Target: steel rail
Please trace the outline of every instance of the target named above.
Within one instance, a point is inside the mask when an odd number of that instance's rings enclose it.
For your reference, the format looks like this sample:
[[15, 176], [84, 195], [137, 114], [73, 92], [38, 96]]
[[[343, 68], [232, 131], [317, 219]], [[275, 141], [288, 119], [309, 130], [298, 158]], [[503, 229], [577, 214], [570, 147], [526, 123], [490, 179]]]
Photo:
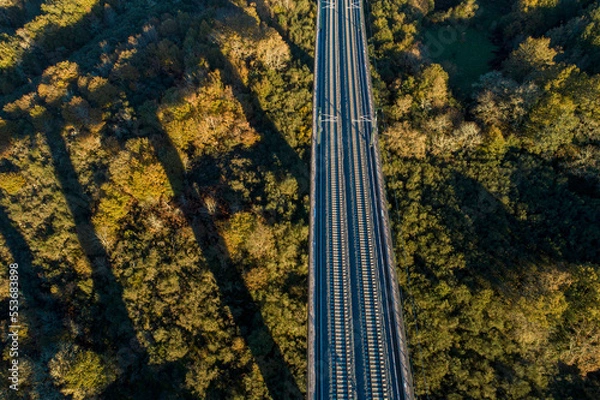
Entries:
[[308, 398], [313, 399], [414, 399], [396, 275], [379, 152], [366, 45], [366, 36], [363, 4], [356, 0], [320, 0], [318, 4], [314, 78], [311, 177], [310, 252], [309, 257]]
[[387, 398], [388, 381], [385, 364], [385, 344], [381, 337], [383, 328], [381, 318], [381, 310], [379, 298], [380, 290], [376, 277], [377, 269], [367, 267], [377, 262], [372, 234], [373, 230], [368, 217], [372, 212], [372, 205], [369, 201], [367, 190], [369, 186], [367, 179], [368, 172], [365, 163], [364, 146], [362, 142], [364, 132], [359, 99], [362, 91], [362, 86], [354, 84], [360, 81], [360, 65], [357, 52], [358, 41], [356, 37], [355, 8], [350, 1], [346, 0], [345, 8], [348, 14], [344, 17], [346, 29], [346, 40], [350, 43], [347, 57], [348, 61], [348, 80], [349, 108], [348, 121], [349, 125], [348, 136], [349, 148], [353, 155], [353, 164], [348, 166], [352, 173], [352, 180], [355, 184], [355, 216], [357, 233], [356, 238], [358, 245], [356, 249], [356, 258], [357, 274], [356, 291], [361, 299], [361, 305], [358, 317], [362, 333], [362, 341], [364, 390], [372, 395], [373, 399]]

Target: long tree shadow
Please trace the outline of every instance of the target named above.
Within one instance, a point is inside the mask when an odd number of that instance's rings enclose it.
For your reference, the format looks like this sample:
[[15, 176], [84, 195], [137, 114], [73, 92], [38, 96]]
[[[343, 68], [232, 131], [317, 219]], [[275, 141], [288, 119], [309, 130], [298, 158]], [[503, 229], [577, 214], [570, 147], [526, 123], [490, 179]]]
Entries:
[[34, 43], [29, 44], [27, 50], [22, 50], [21, 54], [17, 54], [17, 58], [10, 66], [0, 69], [0, 94], [5, 95], [14, 91], [19, 85], [24, 84], [28, 81], [27, 76], [38, 75], [51, 65], [66, 58], [67, 47], [71, 52], [80, 48], [90, 40], [93, 34], [89, 28], [90, 24], [89, 16], [99, 14], [103, 4], [97, 3], [90, 11], [84, 15], [75, 23], [62, 26], [57, 24], [49, 23], [40, 32], [36, 32]]
[[[62, 325], [65, 313], [64, 306], [60, 300], [51, 294], [47, 283], [39, 270], [33, 264], [34, 256], [24, 237], [10, 218], [4, 207], [0, 206], [0, 233], [4, 238], [12, 257], [11, 263], [15, 261], [18, 265], [20, 289], [22, 296], [20, 313], [27, 317], [31, 334], [32, 343], [24, 343], [23, 349], [29, 358], [41, 357], [41, 343], [58, 337], [63, 330]], [[47, 395], [59, 396], [52, 385], [46, 385], [43, 389]], [[52, 382], [48, 372], [45, 367], [42, 371], [43, 377], [42, 382]], [[8, 304], [3, 308], [8, 310]], [[37, 386], [32, 389], [37, 392]]]
[[[87, 54], [80, 61], [80, 66], [86, 70], [91, 70], [97, 65], [103, 53], [103, 46], [125, 42], [132, 32], [139, 32], [151, 15], [172, 11], [167, 2], [163, 3], [157, 2], [150, 8], [144, 7], [140, 8], [133, 5], [129, 3], [121, 3], [113, 9], [104, 7], [103, 2], [94, 5], [89, 12], [78, 21], [70, 25], [63, 26], [49, 25], [36, 35], [38, 42], [30, 46], [19, 57], [19, 63], [0, 69], [0, 102], [2, 106], [11, 102], [33, 89], [39, 82], [39, 76], [45, 69], [58, 62], [70, 59], [82, 52]], [[199, 7], [205, 6], [210, 0], [182, 0], [179, 5], [178, 10], [191, 11]], [[91, 20], [97, 25], [92, 29]]]
[[[214, 219], [202, 207], [203, 202], [198, 193], [194, 188], [194, 183], [206, 184], [206, 182], [199, 182], [191, 176], [198, 174], [187, 173], [174, 145], [165, 132], [152, 138], [159, 160], [164, 166], [175, 195], [176, 205], [183, 213], [188, 224], [192, 229], [195, 239], [206, 258], [209, 268], [215, 279], [223, 302], [230, 310], [235, 323], [238, 327], [259, 368], [272, 397], [278, 399], [298, 399], [303, 397], [279, 347], [274, 340], [257, 304], [252, 297], [241, 274], [232, 263], [223, 239], [220, 235]], [[206, 168], [205, 164], [214, 165], [216, 160], [208, 160], [198, 162]]]
[[172, 393], [177, 393], [178, 398], [193, 398], [190, 392], [182, 386], [186, 373], [176, 361], [155, 366], [148, 365], [149, 356], [137, 338], [132, 321], [128, 314], [127, 307], [123, 299], [123, 288], [114, 275], [110, 257], [99, 239], [91, 220], [92, 213], [90, 200], [79, 182], [77, 173], [69, 155], [65, 140], [56, 127], [49, 129], [46, 133], [56, 175], [64, 193], [67, 204], [75, 223], [78, 240], [82, 249], [92, 268], [92, 280], [98, 298], [91, 310], [92, 319], [89, 333], [90, 345], [100, 354], [111, 354], [115, 356], [121, 375], [102, 393], [105, 398], [135, 399], [162, 398], [173, 398]]
[[[219, 161], [207, 156], [195, 161], [196, 169], [186, 170], [174, 144], [165, 131], [161, 132], [151, 138], [159, 159], [165, 169], [174, 192], [177, 206], [181, 210], [193, 232], [196, 240], [207, 260], [209, 268], [215, 278], [223, 303], [230, 309], [235, 323], [238, 327], [258, 366], [271, 396], [276, 399], [302, 399], [302, 394], [288, 364], [285, 360], [279, 346], [275, 341], [263, 317], [259, 306], [254, 300], [241, 274], [232, 261], [223, 238], [220, 234], [214, 217], [202, 206], [203, 202], [196, 188], [211, 185], [206, 179], [207, 171], [211, 169], [219, 169]], [[235, 150], [238, 156], [251, 158], [254, 167], [273, 172], [277, 175], [288, 172], [298, 181], [301, 196], [308, 193], [308, 173], [306, 165], [277, 129], [260, 104], [255, 94], [244, 85], [235, 68], [220, 50], [215, 49], [214, 65], [210, 67], [224, 69], [223, 82], [231, 86], [235, 97], [241, 105], [245, 116], [250, 125], [261, 137], [261, 141], [250, 150]], [[264, 188], [255, 196], [264, 199]], [[308, 218], [301, 210], [297, 218]]]
[[[108, 368], [118, 367], [119, 373], [117, 380], [106, 389], [103, 395], [107, 398], [154, 398], [158, 397], [172, 398], [172, 393], [177, 393], [180, 398], [194, 398], [181, 386], [186, 374], [178, 363], [167, 363], [156, 366], [148, 366], [148, 354], [138, 341], [123, 298], [123, 289], [113, 274], [110, 257], [99, 239], [91, 220], [92, 214], [91, 199], [86, 195], [70, 157], [65, 140], [61, 134], [62, 127], [57, 124], [47, 124], [45, 131], [55, 173], [74, 221], [77, 237], [84, 254], [92, 268], [91, 276], [95, 293], [97, 297], [93, 305], [80, 313], [91, 322], [84, 324], [85, 334], [77, 337], [77, 343], [93, 349], [101, 355], [107, 355], [117, 363]], [[34, 299], [34, 307], [27, 305], [26, 310], [34, 309], [39, 318], [39, 329], [35, 329], [36, 336], [43, 337], [45, 349], [43, 359], [47, 361], [54, 356], [48, 351], [57, 352], [58, 343], [47, 343], [57, 336], [56, 331], [64, 319], [59, 312], [65, 307], [59, 299], [49, 295], [44, 279], [35, 273], [32, 266], [34, 257], [29, 248], [25, 239], [11, 222], [6, 212], [0, 208], [0, 231], [6, 238], [10, 251], [23, 268], [23, 279], [28, 284], [23, 286], [24, 296], [27, 300]], [[33, 73], [40, 73], [55, 61], [44, 57], [42, 62], [37, 62], [43, 49], [23, 53], [24, 58], [18, 67], [10, 68], [0, 71], [3, 80], [9, 75], [16, 75], [18, 69], [31, 64], [36, 64]], [[39, 35], [44, 41], [51, 41], [53, 36], [66, 34], [70, 30], [86, 29], [86, 16], [81, 21], [71, 26], [58, 29], [52, 32], [44, 32]], [[31, 81], [2, 99], [8, 103], [8, 98], [16, 98], [31, 89]], [[57, 391], [50, 377], [36, 379], [36, 384], [40, 380], [47, 386], [44, 390]], [[131, 26], [119, 30], [121, 36], [127, 37], [131, 32]], [[75, 44], [74, 52], [87, 41], [79, 37]], [[28, 356], [40, 358], [39, 354], [28, 353]], [[16, 79], [13, 84], [20, 85], [23, 81]], [[136, 27], [144, 22], [138, 19]], [[94, 8], [92, 14], [98, 9]]]
[[[269, 7], [266, 5], [265, 0], [256, 0], [257, 11], [263, 20], [281, 36], [290, 49], [293, 56], [312, 71], [314, 68], [314, 56], [310, 55], [307, 51], [292, 40], [288, 31], [284, 29], [278, 21], [276, 17], [272, 16]], [[314, 41], [310, 41], [312, 46]], [[318, 1], [314, 2], [318, 4]]]
[[[245, 116], [250, 125], [261, 137], [261, 141], [249, 151], [245, 155], [251, 158], [256, 165], [272, 171], [279, 175], [283, 172], [288, 172], [295, 178], [299, 185], [299, 197], [307, 196], [309, 189], [309, 173], [307, 164], [301, 159], [296, 151], [287, 141], [261, 106], [257, 96], [245, 85], [234, 67], [224, 54], [220, 54], [218, 59], [219, 67], [226, 71], [223, 81], [231, 86], [234, 95], [242, 107]], [[308, 215], [302, 215], [307, 221]]]
[[[13, 34], [18, 27], [21, 27], [36, 17], [40, 13], [43, 0], [30, 0], [32, 1], [23, 2], [21, 6], [16, 5], [4, 6], [0, 6], [0, 27], [9, 27], [10, 34]], [[6, 30], [1, 28], [0, 32]]]
[[[275, 341], [261, 313], [260, 307], [254, 300], [244, 281], [241, 272], [237, 270], [228, 253], [224, 240], [219, 233], [216, 221], [202, 206], [203, 201], [196, 189], [198, 185], [207, 184], [201, 180], [207, 169], [219, 168], [220, 162], [209, 156], [193, 161], [196, 168], [187, 171], [172, 141], [156, 120], [151, 127], [140, 127], [140, 133], [149, 137], [160, 162], [164, 167], [174, 194], [175, 204], [182, 212], [189, 225], [215, 279], [224, 305], [230, 309], [234, 322], [256, 361], [269, 392], [273, 398], [297, 399], [302, 397], [302, 393], [278, 345]], [[308, 173], [306, 165], [277, 129], [261, 106], [255, 94], [243, 84], [235, 68], [214, 44], [209, 48], [205, 48], [202, 55], [211, 57], [211, 68], [224, 70], [223, 82], [231, 86], [234, 95], [241, 105], [245, 116], [251, 127], [260, 135], [262, 140], [251, 149], [237, 149], [230, 156], [250, 159], [254, 167], [272, 172], [279, 177], [287, 173], [293, 176], [299, 184], [301, 196], [308, 193]], [[86, 199], [82, 187], [76, 182], [74, 186], [69, 181], [77, 182], [74, 168], [69, 160], [61, 175], [71, 177], [65, 179], [64, 185], [77, 197]], [[73, 202], [73, 214], [84, 231], [89, 230], [83, 227], [91, 225], [91, 209], [77, 210], [77, 205]], [[119, 300], [118, 312], [126, 311], [122, 298], [122, 290], [112, 275], [108, 287], [112, 287], [111, 296]], [[53, 132], [54, 137], [48, 139], [58, 143], [53, 145], [52, 154], [66, 153], [64, 138]], [[147, 102], [160, 103], [164, 91], [154, 91], [146, 97]], [[227, 395], [213, 384], [208, 390], [218, 397]], [[307, 219], [304, 207], [299, 207], [295, 219]], [[107, 396], [119, 393], [120, 387], [112, 387], [103, 394]], [[137, 95], [131, 88], [123, 88], [128, 99]], [[258, 188], [254, 197], [265, 199], [264, 188]], [[90, 256], [108, 261], [104, 248], [100, 250], [102, 254]], [[92, 252], [97, 248], [97, 240], [85, 246]], [[227, 5], [239, 12], [244, 12], [232, 3]], [[126, 135], [119, 138], [122, 145], [130, 136]], [[133, 331], [131, 321], [127, 321], [127, 331]], [[195, 71], [185, 71], [193, 76]], [[170, 368], [177, 369], [176, 362]]]
[[98, 297], [91, 310], [92, 320], [89, 334], [91, 345], [99, 354], [114, 354], [122, 375], [104, 393], [111, 398], [152, 398], [158, 394], [169, 390], [169, 386], [176, 382], [164, 382], [148, 365], [148, 354], [137, 338], [123, 298], [123, 289], [114, 275], [110, 257], [98, 237], [91, 219], [92, 215], [90, 200], [79, 182], [77, 173], [69, 155], [65, 140], [56, 126], [47, 130], [46, 134], [56, 175], [64, 193], [67, 204], [75, 223], [77, 237], [82, 249], [92, 268], [91, 275], [96, 293]]
[[[259, 164], [274, 169], [286, 170], [294, 176], [300, 185], [300, 195], [308, 195], [308, 181], [309, 177], [308, 166], [299, 156], [275, 125], [261, 105], [257, 95], [245, 85], [236, 68], [222, 51], [217, 47], [212, 60], [211, 69], [224, 69], [223, 82], [231, 87], [234, 95], [242, 107], [245, 116], [250, 125], [262, 138], [260, 145], [264, 147], [260, 155], [267, 155], [270, 159], [263, 159], [259, 157], [255, 159]], [[247, 14], [236, 6], [231, 5], [237, 12]]]
[[[99, 354], [115, 354], [122, 374], [103, 394], [106, 398], [155, 398], [163, 394], [168, 397], [168, 390], [181, 382], [182, 376], [180, 363], [163, 364], [155, 368], [148, 365], [148, 354], [138, 341], [123, 298], [123, 289], [113, 273], [110, 256], [98, 238], [92, 222], [92, 204], [80, 182], [59, 126], [51, 126], [45, 131], [52, 158], [52, 164], [76, 226], [76, 234], [85, 255], [92, 267], [92, 280], [98, 298], [91, 311], [92, 318], [89, 343]], [[173, 188], [178, 207], [182, 210], [210, 266], [224, 302], [230, 309], [241, 334], [255, 358], [272, 398], [302, 398], [301, 392], [261, 313], [259, 305], [253, 300], [240, 272], [234, 266], [216, 226], [216, 221], [193, 205], [201, 204], [201, 199], [193, 187], [197, 180], [197, 171], [186, 171], [174, 145], [164, 131], [151, 138]], [[250, 152], [246, 153], [256, 164], [280, 175], [287, 172], [295, 177], [299, 184], [301, 194], [308, 194], [308, 173], [306, 165], [279, 132], [260, 105], [258, 99], [243, 83], [226, 57], [220, 54], [220, 67], [227, 71], [231, 87], [252, 127], [262, 136], [260, 155]], [[162, 92], [147, 100], [158, 102]], [[180, 386], [177, 393], [190, 397]], [[215, 160], [205, 159], [207, 163], [214, 164]], [[297, 218], [308, 218], [301, 212]], [[128, 96], [132, 94], [129, 89], [124, 89]], [[42, 70], [48, 65], [44, 64], [38, 68]], [[82, 64], [82, 70], [90, 69]], [[164, 375], [157, 377], [157, 371]], [[137, 26], [144, 22], [140, 19]]]

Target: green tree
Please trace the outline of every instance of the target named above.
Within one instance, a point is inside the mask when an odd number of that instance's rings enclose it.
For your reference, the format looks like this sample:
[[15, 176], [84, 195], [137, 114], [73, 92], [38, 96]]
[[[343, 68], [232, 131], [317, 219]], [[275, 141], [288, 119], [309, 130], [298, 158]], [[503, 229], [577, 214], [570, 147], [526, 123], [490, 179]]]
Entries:
[[85, 399], [94, 397], [102, 393], [107, 386], [113, 382], [115, 378], [114, 367], [108, 363], [98, 354], [90, 350], [83, 349], [75, 345], [67, 347], [59, 352], [49, 363], [50, 372], [52, 376], [62, 388], [61, 390], [63, 394], [72, 396], [75, 399]]
[[550, 47], [550, 38], [543, 37], [537, 38], [528, 37], [525, 41], [521, 43], [517, 49], [513, 51], [503, 66], [510, 76], [519, 81], [522, 81], [527, 78], [532, 79], [543, 77], [545, 72], [555, 64], [554, 58], [558, 55], [557, 51]]

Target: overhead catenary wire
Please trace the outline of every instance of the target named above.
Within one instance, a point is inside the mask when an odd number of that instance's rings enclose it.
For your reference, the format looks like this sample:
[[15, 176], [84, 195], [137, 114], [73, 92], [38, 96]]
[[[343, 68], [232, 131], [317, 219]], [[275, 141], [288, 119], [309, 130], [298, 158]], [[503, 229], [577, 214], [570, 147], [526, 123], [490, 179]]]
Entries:
[[381, 162], [374, 111], [368, 58], [364, 7], [356, 0], [338, 0], [331, 3], [320, 2], [316, 40], [313, 142], [313, 156], [311, 176], [311, 245], [309, 269], [309, 360], [321, 362], [319, 369], [309, 368], [308, 388], [309, 398], [360, 398], [414, 400], [412, 368], [409, 360], [393, 249]]
[[[398, 215], [399, 205], [397, 190], [394, 184], [392, 191], [395, 203], [395, 211], [394, 216], [398, 231], [397, 238], [401, 254], [400, 256], [405, 267], [407, 283], [406, 284], [407, 298], [410, 301], [415, 325], [415, 335], [417, 339], [416, 347], [418, 348], [419, 357], [421, 365], [425, 393], [425, 397], [429, 400], [429, 391], [426, 366], [424, 361], [423, 348], [420, 338], [420, 332], [416, 305], [414, 300], [414, 296], [410, 294], [410, 274], [407, 259], [408, 259], [403, 242], [401, 228], [401, 222]], [[369, 18], [365, 18], [365, 23], [368, 35], [371, 39], [374, 36]], [[374, 55], [368, 54], [370, 60], [376, 71], [380, 71], [377, 64], [377, 59]], [[391, 156], [388, 148], [384, 143], [385, 154], [387, 163], [391, 161]], [[381, 133], [385, 132], [387, 127], [384, 118], [377, 118], [376, 121], [381, 121], [382, 127]], [[368, 15], [372, 15], [368, 0], [364, 2]], [[400, 299], [403, 307], [404, 300], [400, 290]]]

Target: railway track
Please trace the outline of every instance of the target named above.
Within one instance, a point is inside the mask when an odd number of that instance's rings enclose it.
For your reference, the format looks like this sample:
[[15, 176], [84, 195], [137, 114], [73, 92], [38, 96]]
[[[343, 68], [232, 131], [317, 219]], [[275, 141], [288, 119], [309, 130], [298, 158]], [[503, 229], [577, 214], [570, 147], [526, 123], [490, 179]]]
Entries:
[[414, 399], [397, 285], [378, 149], [364, 28], [364, 16], [361, 2], [353, 0], [320, 0], [319, 5], [315, 65], [313, 152], [311, 171], [311, 237], [309, 286], [309, 354], [308, 397], [312, 399]]

